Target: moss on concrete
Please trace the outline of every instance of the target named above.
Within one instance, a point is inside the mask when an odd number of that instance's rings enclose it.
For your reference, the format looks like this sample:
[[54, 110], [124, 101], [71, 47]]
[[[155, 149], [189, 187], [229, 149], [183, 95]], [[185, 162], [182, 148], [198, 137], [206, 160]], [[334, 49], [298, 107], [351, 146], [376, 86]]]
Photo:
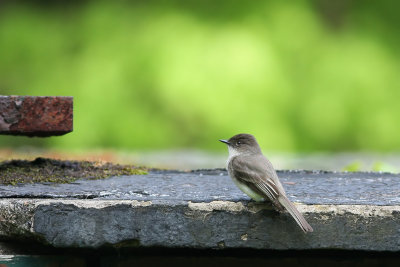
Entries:
[[147, 170], [142, 167], [137, 167], [130, 165], [122, 165], [100, 162], [78, 161], [59, 160], [42, 158], [37, 158], [33, 161], [23, 160], [18, 160], [4, 161], [0, 163], [0, 184], [14, 185], [28, 183], [44, 182], [65, 183], [69, 183], [81, 178], [90, 179], [100, 179], [115, 176], [141, 174], [147, 174]]

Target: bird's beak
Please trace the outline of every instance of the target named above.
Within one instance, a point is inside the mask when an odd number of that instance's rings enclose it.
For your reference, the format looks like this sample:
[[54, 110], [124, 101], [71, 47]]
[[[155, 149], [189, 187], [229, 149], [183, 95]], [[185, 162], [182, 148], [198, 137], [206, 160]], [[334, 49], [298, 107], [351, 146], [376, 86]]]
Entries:
[[224, 143], [228, 145], [230, 144], [228, 140], [220, 139], [219, 141]]

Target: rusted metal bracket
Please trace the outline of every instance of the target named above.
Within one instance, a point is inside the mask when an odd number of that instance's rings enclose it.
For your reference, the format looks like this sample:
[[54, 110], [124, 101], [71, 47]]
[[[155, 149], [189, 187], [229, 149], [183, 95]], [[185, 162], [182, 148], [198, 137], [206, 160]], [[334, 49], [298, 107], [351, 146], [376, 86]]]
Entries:
[[0, 134], [13, 135], [19, 135], [33, 137], [45, 137], [63, 135], [73, 131], [73, 97], [35, 96], [0, 96]]

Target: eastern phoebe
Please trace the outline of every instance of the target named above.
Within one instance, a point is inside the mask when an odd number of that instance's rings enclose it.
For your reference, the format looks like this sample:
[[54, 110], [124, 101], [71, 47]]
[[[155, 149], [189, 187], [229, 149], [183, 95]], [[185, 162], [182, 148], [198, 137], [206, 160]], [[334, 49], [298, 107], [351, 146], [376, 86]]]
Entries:
[[228, 173], [238, 187], [251, 198], [256, 201], [260, 201], [269, 199], [278, 210], [282, 211], [286, 209], [291, 215], [305, 233], [314, 231], [309, 224], [287, 197], [284, 189], [270, 161], [263, 155], [259, 145], [253, 135], [247, 134], [239, 134], [232, 137], [228, 140], [218, 140], [228, 145], [229, 155], [227, 163]]

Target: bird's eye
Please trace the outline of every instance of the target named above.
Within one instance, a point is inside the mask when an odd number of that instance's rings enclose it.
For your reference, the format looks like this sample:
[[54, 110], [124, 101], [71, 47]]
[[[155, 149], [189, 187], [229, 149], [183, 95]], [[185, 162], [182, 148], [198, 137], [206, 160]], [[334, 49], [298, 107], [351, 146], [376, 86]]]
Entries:
[[240, 145], [241, 143], [241, 141], [237, 141], [237, 145]]

